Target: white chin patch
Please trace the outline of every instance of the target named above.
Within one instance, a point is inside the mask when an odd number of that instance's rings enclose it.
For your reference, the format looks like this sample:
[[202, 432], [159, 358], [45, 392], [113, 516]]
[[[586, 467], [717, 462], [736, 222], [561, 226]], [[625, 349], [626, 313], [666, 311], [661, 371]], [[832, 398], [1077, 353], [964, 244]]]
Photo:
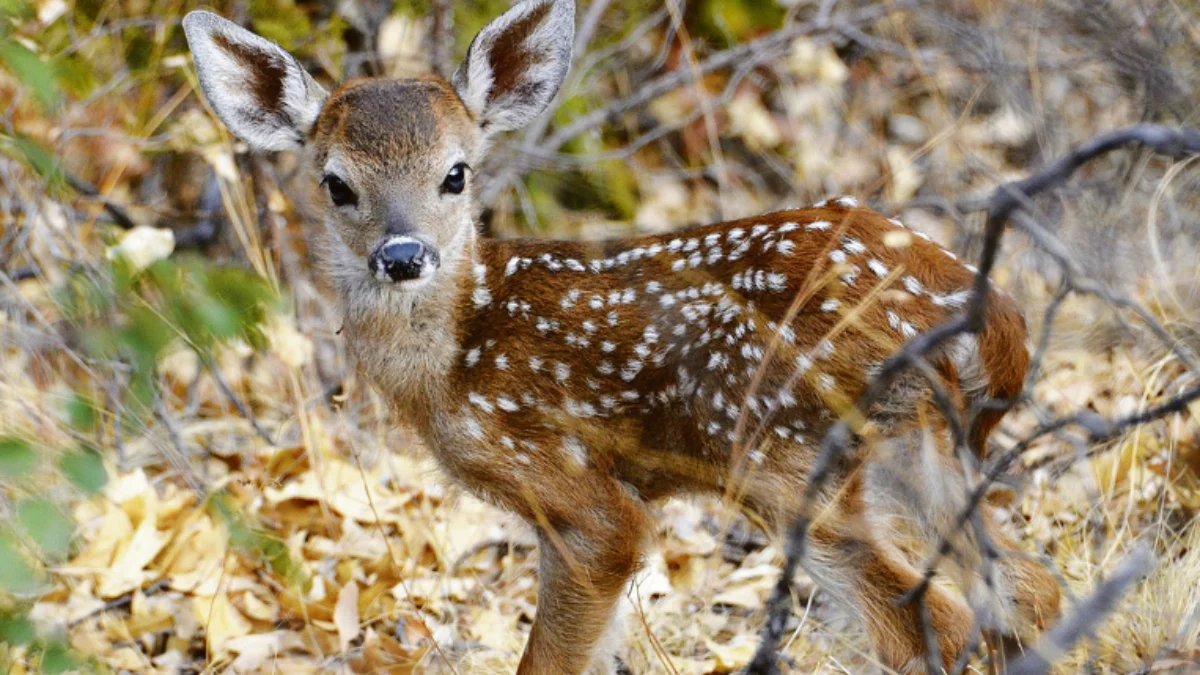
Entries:
[[433, 276], [437, 269], [432, 266], [427, 266], [422, 269], [421, 276], [415, 279], [406, 280], [394, 282], [384, 276], [382, 280], [389, 282], [393, 288], [402, 292], [409, 293], [417, 292], [430, 285]]

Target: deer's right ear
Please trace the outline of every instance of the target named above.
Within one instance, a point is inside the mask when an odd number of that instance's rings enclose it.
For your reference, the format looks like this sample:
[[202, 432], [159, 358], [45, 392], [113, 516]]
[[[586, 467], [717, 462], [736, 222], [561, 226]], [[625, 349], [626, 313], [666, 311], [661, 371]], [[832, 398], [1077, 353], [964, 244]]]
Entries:
[[574, 40], [574, 0], [523, 0], [480, 31], [469, 47], [465, 60], [452, 77], [453, 86], [468, 109], [487, 133], [516, 129], [528, 123], [547, 107], [564, 81], [569, 68]]
[[230, 130], [256, 150], [294, 150], [300, 148], [329, 94], [299, 65], [295, 58], [277, 45], [229, 21], [209, 12], [193, 11], [183, 19], [183, 26], [194, 60], [200, 84], [205, 96], [219, 117]]

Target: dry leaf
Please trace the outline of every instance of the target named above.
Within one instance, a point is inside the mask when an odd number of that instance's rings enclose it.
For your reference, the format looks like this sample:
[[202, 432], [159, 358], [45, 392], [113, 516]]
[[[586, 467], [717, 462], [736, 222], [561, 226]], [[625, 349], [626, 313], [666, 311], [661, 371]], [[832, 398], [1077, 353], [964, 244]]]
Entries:
[[352, 580], [343, 586], [339, 592], [334, 614], [334, 620], [342, 650], [346, 650], [351, 642], [358, 637], [360, 630], [358, 603], [359, 591], [357, 583]]
[[226, 594], [222, 592], [210, 597], [196, 596], [192, 599], [193, 616], [205, 628], [207, 645], [211, 653], [217, 654], [224, 650], [228, 639], [249, 635], [254, 627], [230, 602]]
[[136, 270], [142, 270], [159, 260], [167, 258], [174, 251], [175, 243], [173, 231], [169, 229], [144, 226], [138, 226], [125, 232], [118, 243], [107, 249], [107, 256], [111, 259], [121, 258], [127, 262]]

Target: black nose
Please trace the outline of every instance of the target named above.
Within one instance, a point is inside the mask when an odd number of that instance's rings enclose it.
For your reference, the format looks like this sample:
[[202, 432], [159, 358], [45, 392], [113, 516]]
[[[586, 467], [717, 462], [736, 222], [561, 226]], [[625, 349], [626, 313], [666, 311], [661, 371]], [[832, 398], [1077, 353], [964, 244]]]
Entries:
[[397, 282], [417, 279], [432, 273], [438, 261], [438, 255], [433, 247], [417, 239], [407, 236], [392, 236], [381, 242], [369, 256], [368, 263], [373, 274], [380, 280]]

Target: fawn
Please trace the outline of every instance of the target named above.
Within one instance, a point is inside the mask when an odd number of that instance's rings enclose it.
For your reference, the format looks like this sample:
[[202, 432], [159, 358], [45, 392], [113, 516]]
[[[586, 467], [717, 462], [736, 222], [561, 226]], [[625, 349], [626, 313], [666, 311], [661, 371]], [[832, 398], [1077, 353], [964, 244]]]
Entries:
[[[496, 134], [521, 127], [545, 110], [567, 75], [574, 36], [574, 0], [524, 0], [479, 32], [451, 82], [435, 77], [351, 80], [329, 94], [282, 48], [211, 13], [193, 12], [183, 22], [203, 92], [222, 122], [255, 151], [296, 150], [328, 197], [318, 256], [344, 312], [344, 337], [362, 372], [421, 436], [445, 472], [475, 494], [516, 514], [533, 526], [540, 546], [537, 612], [518, 673], [612, 673], [619, 663], [605, 638], [617, 632], [615, 609], [651, 532], [647, 505], [671, 495], [728, 492], [766, 527], [783, 528], [795, 514], [823, 432], [851, 406], [875, 368], [905, 340], [947, 319], [967, 302], [973, 271], [933, 241], [847, 199], [659, 236], [596, 243], [486, 239], [477, 234], [472, 174]], [[966, 495], [964, 471], [937, 413], [927, 415], [931, 389], [921, 377], [898, 382], [861, 428], [863, 439], [824, 493], [803, 564], [818, 584], [860, 619], [883, 665], [902, 671], [924, 671], [926, 650], [916, 607], [894, 601], [920, 580], [918, 549], [945, 536]], [[934, 584], [925, 596], [941, 658], [948, 668], [968, 645], [976, 613], [988, 617], [986, 629], [1011, 635], [1041, 627], [1058, 612], [1058, 585], [1041, 566], [1021, 556], [984, 513], [993, 547], [1000, 551], [991, 583]], [[1020, 391], [1028, 360], [1024, 320], [1009, 298], [993, 290], [986, 330], [932, 354], [930, 364], [963, 411], [985, 397], [1008, 400]], [[972, 416], [971, 445], [979, 455], [1004, 410], [988, 408]]]

